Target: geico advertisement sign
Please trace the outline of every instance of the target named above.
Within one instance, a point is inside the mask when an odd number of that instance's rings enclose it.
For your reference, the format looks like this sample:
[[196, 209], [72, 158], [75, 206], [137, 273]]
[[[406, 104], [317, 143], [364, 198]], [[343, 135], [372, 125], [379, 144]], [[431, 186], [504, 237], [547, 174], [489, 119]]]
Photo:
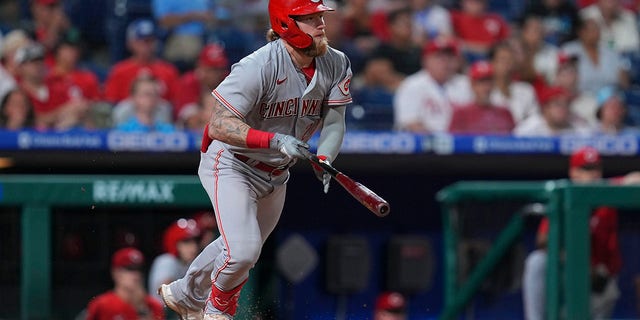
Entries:
[[118, 151], [187, 151], [189, 147], [189, 135], [183, 132], [167, 133], [132, 133], [110, 132], [107, 137], [107, 146], [109, 150]]
[[123, 180], [98, 180], [93, 183], [93, 199], [95, 202], [120, 203], [124, 202], [139, 203], [172, 203], [174, 200], [174, 183], [170, 181], [153, 180], [149, 181]]

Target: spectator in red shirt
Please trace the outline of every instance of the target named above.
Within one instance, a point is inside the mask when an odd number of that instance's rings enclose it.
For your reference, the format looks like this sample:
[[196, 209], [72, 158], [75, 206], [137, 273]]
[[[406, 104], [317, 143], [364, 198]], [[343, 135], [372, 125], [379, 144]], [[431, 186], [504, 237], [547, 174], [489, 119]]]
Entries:
[[111, 269], [111, 273], [114, 284], [114, 289], [104, 293], [92, 299], [88, 304], [86, 318], [88, 320], [110, 320], [114, 319], [125, 320], [160, 320], [165, 318], [163, 306], [155, 299], [146, 292], [144, 285], [144, 277], [143, 273], [144, 261], [144, 256], [139, 250], [132, 247], [126, 247], [115, 252], [112, 258]]
[[211, 96], [212, 90], [225, 78], [229, 71], [229, 61], [223, 48], [216, 44], [211, 44], [204, 47], [199, 56], [195, 69], [184, 74], [180, 79], [178, 83], [178, 88], [174, 105], [174, 116], [183, 127], [190, 129], [195, 129], [202, 130], [201, 123], [202, 116], [205, 116], [204, 121], [208, 121], [209, 114], [204, 115], [202, 111], [208, 107], [202, 103], [207, 96]]
[[81, 48], [80, 36], [78, 32], [70, 31], [65, 34], [54, 48], [54, 55], [55, 61], [48, 75], [48, 78], [56, 79], [56, 81], [68, 81], [79, 88], [84, 97], [91, 101], [97, 101], [101, 99], [102, 95], [100, 91], [100, 86], [98, 78], [93, 72], [80, 68], [78, 64], [82, 53]]
[[59, 130], [64, 130], [83, 126], [88, 107], [88, 101], [83, 97], [79, 88], [71, 83], [66, 81], [46, 80], [46, 69], [44, 65], [44, 48], [40, 45], [35, 43], [19, 49], [14, 56], [15, 61], [18, 65], [19, 86], [25, 91], [34, 107], [36, 128], [42, 130], [52, 129]]
[[48, 67], [53, 64], [53, 56], [52, 52], [57, 43], [59, 42], [62, 35], [73, 28], [69, 18], [65, 12], [61, 0], [30, 0], [30, 11], [32, 16], [31, 25], [26, 28], [32, 32], [35, 40], [44, 46], [46, 50], [45, 61]]
[[115, 104], [126, 98], [129, 94], [129, 90], [133, 81], [141, 75], [151, 75], [159, 80], [161, 84], [161, 95], [165, 100], [172, 101], [175, 94], [175, 89], [179, 74], [177, 68], [171, 64], [157, 57], [156, 51], [157, 39], [156, 28], [153, 22], [147, 19], [140, 19], [132, 22], [127, 29], [127, 44], [132, 53], [131, 57], [123, 61], [116, 63], [111, 69], [105, 83], [105, 99], [111, 103]]
[[401, 293], [397, 292], [390, 291], [380, 293], [376, 299], [375, 307], [374, 312], [374, 316], [373, 320], [405, 320], [408, 318], [407, 305], [406, 299]]
[[501, 41], [506, 39], [509, 35], [509, 26], [501, 16], [487, 11], [487, 0], [461, 0], [461, 10], [456, 10], [452, 11], [452, 23], [454, 32], [461, 41], [462, 45], [462, 51], [469, 62], [484, 59], [492, 46]]
[[491, 64], [485, 61], [478, 61], [471, 66], [469, 72], [469, 76], [471, 83], [471, 87], [475, 97], [473, 102], [467, 106], [458, 106], [454, 111], [449, 128], [449, 132], [457, 134], [499, 134], [503, 135], [510, 134], [514, 126], [514, 121], [510, 112], [507, 108], [494, 106], [489, 98], [494, 87], [493, 68]]
[[[616, 209], [608, 207], [599, 207], [594, 210], [589, 223], [591, 240], [591, 318], [596, 319], [609, 319], [620, 293], [617, 284], [617, 274], [621, 271], [622, 262], [617, 233], [618, 218]], [[544, 302], [547, 252], [546, 251], [548, 237], [549, 221], [544, 217], [539, 226], [536, 237], [536, 245], [537, 249], [530, 253], [526, 260], [523, 278], [523, 295], [525, 311], [525, 319], [529, 320], [544, 319]], [[580, 184], [593, 183], [602, 180], [602, 164], [600, 156], [597, 150], [591, 147], [584, 147], [574, 151], [570, 157], [568, 175], [572, 182]], [[640, 183], [640, 172], [632, 172], [624, 176], [610, 179], [608, 183], [625, 185]]]

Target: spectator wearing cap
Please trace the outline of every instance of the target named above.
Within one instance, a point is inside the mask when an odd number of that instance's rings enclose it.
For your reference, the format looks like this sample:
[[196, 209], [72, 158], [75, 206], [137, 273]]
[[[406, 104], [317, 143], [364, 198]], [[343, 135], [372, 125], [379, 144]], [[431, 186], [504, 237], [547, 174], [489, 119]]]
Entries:
[[144, 263], [144, 256], [138, 249], [131, 247], [125, 247], [115, 252], [112, 257], [111, 268], [111, 273], [114, 284], [113, 289], [95, 297], [89, 303], [86, 312], [86, 320], [110, 320], [114, 319], [125, 320], [161, 320], [165, 318], [164, 311], [162, 304], [148, 294], [144, 286], [144, 277], [143, 273]]
[[492, 65], [488, 62], [484, 61], [479, 61], [472, 64], [469, 70], [469, 77], [474, 97], [474, 101], [468, 105], [456, 107], [452, 116], [451, 122], [449, 126], [449, 132], [456, 134], [490, 134], [505, 135], [510, 134], [515, 125], [512, 115], [508, 108], [494, 105], [491, 100], [491, 93], [495, 87], [494, 73]]
[[494, 85], [491, 94], [491, 104], [501, 107], [506, 107], [510, 112], [516, 124], [521, 122], [535, 114], [539, 113], [539, 107], [534, 88], [531, 84], [518, 80], [518, 72], [523, 68], [517, 63], [516, 54], [512, 42], [505, 42], [499, 43], [493, 47], [489, 53], [490, 62], [493, 72], [493, 77]]
[[186, 68], [191, 68], [203, 47], [208, 28], [211, 27], [215, 20], [213, 13], [209, 11], [209, 1], [205, 0], [153, 0], [151, 2], [153, 15], [158, 24], [167, 34], [163, 50], [163, 57], [171, 62], [186, 66]]
[[577, 135], [587, 135], [593, 133], [593, 128], [589, 125], [587, 121], [573, 114], [570, 109], [570, 104], [573, 97], [571, 93], [563, 87], [555, 86], [543, 88], [538, 97], [541, 109], [541, 113], [533, 116], [520, 123], [514, 130], [514, 134], [518, 136], [542, 136]]
[[[617, 300], [620, 294], [617, 282], [617, 276], [621, 270], [622, 262], [617, 232], [618, 224], [618, 214], [616, 208], [606, 207], [598, 207], [593, 210], [589, 223], [591, 255], [590, 261], [591, 287], [590, 311], [591, 319], [610, 319]], [[530, 320], [540, 320], [545, 319], [545, 288], [548, 234], [549, 228], [549, 220], [545, 217], [541, 221], [536, 234], [536, 248], [526, 257], [523, 275], [523, 295], [525, 319]], [[635, 171], [622, 176], [607, 179], [603, 179], [602, 159], [598, 151], [594, 147], [584, 146], [573, 151], [568, 162], [568, 176], [572, 183], [580, 184], [599, 183], [606, 183], [614, 185], [627, 185], [640, 183], [640, 172]]]
[[178, 82], [176, 98], [173, 104], [174, 108], [173, 112], [177, 123], [186, 129], [193, 130], [203, 130], [203, 125], [208, 122], [210, 114], [209, 109], [213, 101], [209, 100], [211, 96], [211, 93], [226, 76], [229, 72], [229, 61], [223, 47], [217, 44], [209, 44], [201, 51], [195, 68], [181, 76]]
[[597, 21], [591, 18], [580, 17], [578, 27], [578, 40], [565, 44], [561, 49], [567, 53], [578, 56], [578, 90], [587, 92], [595, 96], [600, 88], [611, 85], [618, 86], [625, 89], [629, 86], [629, 76], [628, 72], [629, 66], [616, 51], [600, 42], [600, 29]]
[[636, 134], [640, 132], [638, 128], [629, 126], [625, 124], [627, 110], [624, 93], [614, 87], [603, 87], [597, 94], [597, 107], [596, 115], [598, 122], [596, 133], [612, 135], [627, 134]]
[[459, 50], [456, 42], [451, 39], [439, 38], [431, 41], [423, 47], [422, 62], [422, 69], [404, 79], [400, 84], [395, 94], [393, 102], [395, 127], [399, 130], [420, 133], [446, 132], [449, 126], [454, 105], [466, 105], [472, 101], [472, 94], [467, 81], [465, 77], [457, 73], [459, 62]]
[[[186, 273], [190, 264], [200, 252], [199, 239], [201, 235], [201, 230], [199, 229], [195, 220], [181, 218], [174, 222], [165, 229], [162, 240], [163, 248], [164, 253], [156, 257], [151, 266], [148, 283], [150, 292], [156, 293], [162, 284], [166, 284], [183, 277]], [[161, 303], [161, 297], [155, 293], [154, 296]]]
[[469, 62], [485, 59], [491, 47], [497, 43], [507, 39], [510, 32], [508, 24], [502, 17], [497, 14], [489, 12], [487, 6], [487, 0], [460, 0], [460, 10], [452, 10], [452, 22], [454, 34], [460, 39], [463, 54]]
[[44, 62], [44, 49], [41, 44], [33, 43], [19, 49], [14, 56], [15, 63], [19, 66], [18, 71], [19, 84], [21, 88], [28, 96], [34, 108], [36, 128], [42, 130], [66, 130], [84, 126], [88, 109], [88, 102], [82, 95], [78, 87], [69, 82], [46, 78], [47, 71]]
[[18, 65], [14, 57], [17, 50], [28, 45], [32, 42], [25, 31], [20, 29], [14, 29], [3, 36], [1, 47], [0, 82], [0, 97], [2, 97], [17, 86], [17, 80], [16, 78], [18, 70]]
[[376, 299], [374, 314], [373, 320], [403, 320], [407, 319], [407, 306], [405, 297], [399, 292], [388, 291], [386, 292], [381, 292]]
[[161, 85], [159, 81], [152, 76], [145, 75], [135, 79], [131, 85], [130, 96], [116, 105], [113, 110], [112, 117], [112, 122], [115, 130], [126, 132], [138, 133], [159, 132], [169, 133], [175, 131], [175, 128], [171, 121], [171, 117], [172, 109], [171, 105], [160, 96]]
[[200, 211], [193, 215], [192, 219], [196, 221], [197, 228], [201, 230], [200, 243], [200, 250], [204, 249], [208, 245], [216, 239], [219, 235], [217, 224], [214, 213], [209, 211]]
[[168, 62], [158, 57], [156, 53], [157, 39], [157, 32], [155, 24], [151, 20], [145, 19], [139, 19], [130, 23], [127, 29], [127, 45], [132, 54], [130, 57], [113, 65], [108, 74], [105, 84], [105, 99], [114, 105], [128, 97], [131, 85], [139, 76], [154, 76], [160, 83], [160, 91], [162, 98], [171, 102], [175, 94], [176, 87], [179, 76], [179, 72], [177, 68]]
[[621, 1], [603, 0], [598, 0], [592, 4], [580, 10], [580, 16], [596, 21], [600, 29], [600, 40], [601, 44], [610, 48], [621, 54], [637, 53], [640, 49], [640, 38], [636, 13], [623, 7]]

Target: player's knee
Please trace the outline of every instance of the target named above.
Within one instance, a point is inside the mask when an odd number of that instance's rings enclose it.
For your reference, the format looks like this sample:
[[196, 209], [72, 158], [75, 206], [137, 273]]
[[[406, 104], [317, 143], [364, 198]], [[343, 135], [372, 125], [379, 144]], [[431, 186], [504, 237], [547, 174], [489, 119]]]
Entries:
[[231, 257], [231, 261], [235, 266], [235, 268], [240, 269], [244, 269], [248, 270], [252, 268], [258, 260], [261, 250], [261, 246], [252, 245], [248, 246], [244, 246], [242, 251], [237, 251], [233, 252]]

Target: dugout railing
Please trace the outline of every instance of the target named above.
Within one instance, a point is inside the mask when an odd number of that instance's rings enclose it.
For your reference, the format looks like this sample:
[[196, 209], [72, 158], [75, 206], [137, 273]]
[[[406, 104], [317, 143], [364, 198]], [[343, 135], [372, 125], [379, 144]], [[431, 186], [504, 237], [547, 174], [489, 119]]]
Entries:
[[[20, 319], [52, 319], [52, 250], [51, 246], [52, 232], [52, 207], [85, 207], [89, 213], [95, 207], [124, 207], [141, 208], [145, 207], [192, 208], [207, 208], [211, 206], [209, 199], [196, 176], [139, 176], [123, 175], [119, 176], [81, 175], [47, 176], [39, 175], [0, 175], [0, 206], [16, 206], [20, 208], [20, 239], [22, 251], [20, 265]], [[241, 298], [239, 316], [246, 312], [242, 306], [251, 306], [251, 293], [255, 284], [250, 277]]]
[[[548, 251], [546, 281], [546, 319], [589, 319], [589, 298], [590, 288], [589, 263], [590, 247], [588, 221], [593, 207], [604, 205], [625, 209], [640, 209], [640, 186], [616, 186], [604, 184], [577, 185], [565, 180], [535, 182], [499, 182], [494, 181], [462, 182], [456, 183], [441, 190], [436, 197], [441, 204], [444, 227], [443, 233], [445, 278], [444, 283], [444, 306], [439, 319], [454, 319], [461, 313], [510, 246], [519, 240], [518, 236], [523, 232], [523, 212], [515, 212], [487, 252], [464, 281], [458, 281], [457, 277], [459, 265], [457, 249], [459, 239], [458, 206], [465, 201], [478, 201], [482, 202], [516, 200], [545, 204], [544, 212], [549, 219]], [[563, 262], [559, 260], [562, 252]]]

